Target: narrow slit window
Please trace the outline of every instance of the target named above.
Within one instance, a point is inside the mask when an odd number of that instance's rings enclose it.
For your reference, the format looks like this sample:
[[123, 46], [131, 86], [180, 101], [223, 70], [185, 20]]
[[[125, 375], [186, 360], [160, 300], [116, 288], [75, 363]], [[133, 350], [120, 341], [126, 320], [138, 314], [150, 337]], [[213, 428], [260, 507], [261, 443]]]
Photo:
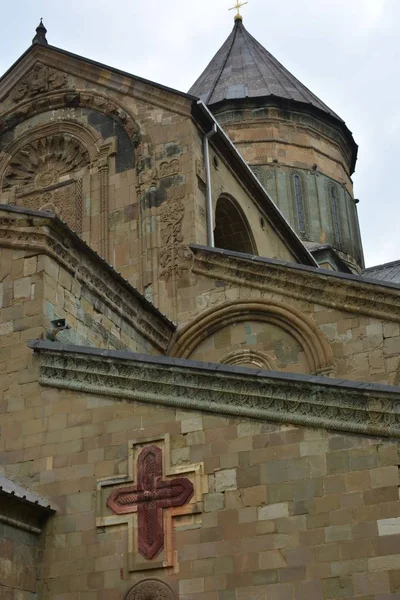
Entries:
[[329, 190], [333, 222], [334, 233], [335, 241], [340, 248], [342, 242], [341, 237], [338, 201], [336, 189], [334, 186], [330, 186]]
[[298, 223], [300, 233], [304, 235], [306, 233], [305, 228], [305, 222], [304, 207], [303, 202], [301, 181], [299, 175], [295, 174], [294, 177], [294, 183], [296, 204]]

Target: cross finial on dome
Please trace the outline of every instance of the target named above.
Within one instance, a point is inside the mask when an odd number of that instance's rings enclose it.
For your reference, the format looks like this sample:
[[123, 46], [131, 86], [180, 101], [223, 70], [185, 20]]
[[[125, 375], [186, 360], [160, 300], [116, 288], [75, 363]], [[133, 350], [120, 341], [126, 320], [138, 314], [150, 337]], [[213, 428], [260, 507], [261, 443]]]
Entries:
[[43, 23], [43, 19], [41, 18], [38, 26], [36, 29], [36, 34], [32, 41], [32, 44], [48, 45], [48, 42], [46, 38], [47, 29], [45, 27]]
[[239, 1], [241, 0], [236, 0], [236, 5], [228, 10], [237, 10], [237, 13], [234, 18], [235, 21], [242, 21], [243, 19], [242, 15], [240, 13], [240, 8], [245, 5], [248, 4], [248, 1], [242, 2]]

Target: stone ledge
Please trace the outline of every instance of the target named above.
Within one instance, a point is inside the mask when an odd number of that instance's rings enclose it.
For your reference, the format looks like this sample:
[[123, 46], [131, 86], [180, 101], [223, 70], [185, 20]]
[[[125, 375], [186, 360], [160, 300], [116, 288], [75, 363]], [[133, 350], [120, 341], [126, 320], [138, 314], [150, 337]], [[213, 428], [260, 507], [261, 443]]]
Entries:
[[155, 356], [146, 356], [132, 353], [98, 350], [36, 340], [29, 342], [29, 346], [38, 354], [40, 367], [40, 383], [45, 386], [174, 407], [277, 422], [385, 437], [400, 438], [400, 389], [389, 386], [329, 379], [321, 377], [278, 373]]

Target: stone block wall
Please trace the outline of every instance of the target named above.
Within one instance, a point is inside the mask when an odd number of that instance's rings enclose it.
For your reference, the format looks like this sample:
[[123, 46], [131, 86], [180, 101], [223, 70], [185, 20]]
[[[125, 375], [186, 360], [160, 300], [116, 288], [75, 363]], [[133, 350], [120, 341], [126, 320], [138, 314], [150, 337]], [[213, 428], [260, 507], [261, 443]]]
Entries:
[[120, 350], [129, 350], [139, 352], [152, 353], [152, 347], [151, 342], [145, 339], [120, 312], [110, 307], [105, 297], [91, 285], [74, 276], [61, 265], [49, 257], [43, 255], [39, 257], [38, 271], [43, 273], [44, 283], [44, 313], [49, 322], [55, 319], [65, 318], [67, 325], [71, 328], [57, 334], [57, 341], [79, 345]]
[[39, 540], [38, 536], [17, 528], [1, 523], [0, 524], [0, 596], [1, 600], [35, 600], [37, 597], [37, 568], [40, 560], [39, 545]]
[[[164, 580], [176, 591], [180, 600], [238, 600], [251, 599], [325, 600], [356, 598], [360, 600], [395, 600], [399, 592], [400, 503], [399, 498], [399, 445], [396, 441], [239, 419], [134, 402], [123, 404], [116, 400], [73, 392], [37, 388], [29, 397], [30, 409], [17, 413], [11, 406], [5, 418], [9, 427], [22, 426], [21, 435], [0, 441], [1, 456], [6, 475], [14, 474], [52, 501], [59, 508], [45, 530], [45, 547], [38, 591], [40, 599], [75, 600], [80, 594], [87, 600], [121, 600], [136, 582], [152, 577]], [[195, 463], [203, 463], [208, 492], [204, 494], [201, 513], [192, 521], [177, 519], [172, 540], [178, 555], [175, 569], [125, 573], [124, 569], [128, 548], [127, 525], [96, 528], [96, 487], [99, 479], [124, 475], [128, 472], [129, 444], [156, 438], [169, 433], [172, 465], [179, 467]]]
[[[27, 346], [28, 340], [39, 338], [45, 335], [47, 324], [43, 312], [43, 281], [41, 275], [37, 273], [37, 256], [30, 256], [26, 259], [26, 252], [0, 247], [0, 397], [2, 404], [2, 413], [8, 410], [17, 411], [21, 410], [26, 406], [23, 396], [27, 394], [32, 381], [37, 380], [37, 373], [32, 363], [32, 355]], [[14, 427], [2, 429], [2, 438], [12, 438], [20, 432], [20, 424], [15, 423]]]

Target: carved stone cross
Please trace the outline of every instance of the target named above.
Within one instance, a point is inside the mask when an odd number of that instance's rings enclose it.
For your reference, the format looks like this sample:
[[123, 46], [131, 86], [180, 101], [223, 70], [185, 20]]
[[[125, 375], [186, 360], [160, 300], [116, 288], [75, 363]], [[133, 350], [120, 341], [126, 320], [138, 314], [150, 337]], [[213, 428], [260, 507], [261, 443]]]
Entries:
[[[208, 491], [208, 479], [204, 472], [203, 463], [171, 465], [171, 441], [168, 433], [159, 437], [128, 442], [127, 463], [127, 474], [100, 479], [97, 484], [97, 512], [96, 523], [99, 528], [121, 527], [121, 539], [126, 539], [128, 552], [121, 555], [123, 577], [128, 579], [131, 572], [172, 567], [176, 566], [178, 559], [177, 538], [173, 532], [201, 526], [202, 512], [202, 495]], [[107, 535], [105, 528], [99, 535]]]
[[148, 446], [142, 450], [138, 458], [137, 469], [137, 485], [118, 489], [112, 492], [107, 500], [107, 505], [114, 513], [119, 515], [138, 512], [138, 550], [148, 560], [155, 558], [163, 548], [164, 540], [163, 509], [183, 506], [189, 502], [194, 495], [193, 483], [186, 478], [177, 478], [163, 481], [162, 450], [156, 446]]

